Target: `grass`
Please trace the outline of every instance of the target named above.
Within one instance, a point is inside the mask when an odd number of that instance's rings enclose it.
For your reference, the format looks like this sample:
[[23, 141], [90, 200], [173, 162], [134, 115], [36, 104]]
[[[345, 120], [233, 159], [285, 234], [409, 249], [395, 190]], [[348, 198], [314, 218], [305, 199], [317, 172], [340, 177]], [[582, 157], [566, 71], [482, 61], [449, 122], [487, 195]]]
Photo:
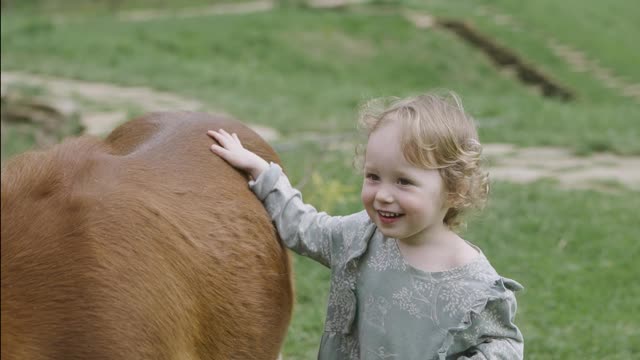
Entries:
[[[47, 119], [47, 124], [38, 123], [24, 119], [19, 115], [13, 114], [13, 121], [6, 121], [7, 118], [12, 117], [9, 113], [11, 113], [10, 106], [8, 106], [8, 100], [3, 97], [0, 103], [0, 110], [3, 119], [1, 132], [2, 150], [0, 158], [2, 162], [12, 155], [36, 148], [41, 148], [50, 146], [60, 141], [66, 137], [81, 134], [83, 129], [79, 117], [75, 114], [71, 114], [68, 119], [63, 119], [59, 117], [55, 119]], [[24, 105], [29, 103], [33, 99], [47, 99], [49, 95], [47, 90], [36, 86], [19, 85], [15, 86], [7, 86], [7, 92], [11, 92], [14, 111], [18, 107], [24, 108]], [[41, 113], [41, 109], [31, 109], [35, 114]]]
[[[640, 347], [631, 340], [640, 334], [640, 327], [625, 314], [636, 305], [637, 288], [626, 288], [623, 284], [632, 280], [635, 256], [639, 254], [640, 247], [628, 241], [634, 237], [633, 208], [640, 204], [640, 197], [635, 193], [622, 193], [614, 196], [595, 192], [556, 190], [546, 184], [523, 187], [496, 183], [492, 206], [484, 217], [472, 224], [470, 235], [482, 246], [498, 270], [523, 281], [528, 288], [519, 301], [519, 319], [523, 325], [523, 332], [528, 335], [528, 358], [546, 359], [629, 358], [640, 352]], [[617, 329], [626, 329], [616, 340], [609, 337]], [[598, 342], [603, 338], [609, 338], [606, 343]], [[509, 250], [515, 245], [516, 253]], [[578, 332], [584, 336], [573, 337]]]
[[[526, 60], [571, 89], [580, 99], [588, 101], [611, 101], [620, 95], [610, 91], [594, 75], [576, 71], [551, 51], [549, 44], [551, 39], [570, 46], [574, 49], [582, 52], [588, 59], [612, 70], [612, 72], [631, 84], [640, 82], [640, 71], [633, 60], [640, 57], [640, 50], [634, 45], [638, 30], [635, 19], [640, 11], [640, 5], [623, 0], [604, 2], [571, 0], [559, 2], [547, 0], [522, 3], [505, 0], [464, 0], [453, 2], [442, 0], [424, 1], [406, 0], [401, 2], [415, 9], [427, 11], [437, 16], [467, 20], [482, 32], [491, 36], [499, 43], [510, 48]], [[509, 17], [505, 20], [495, 20], [504, 15]], [[615, 40], [612, 40], [611, 34], [615, 34]]]
[[81, 0], [23, 0], [17, 1], [7, 0], [6, 8], [11, 11], [21, 11], [40, 14], [56, 14], [76, 16], [85, 16], [88, 14], [106, 14], [123, 11], [130, 11], [156, 9], [170, 10], [193, 6], [210, 6], [219, 4], [238, 3], [243, 2], [236, 0], [183, 0], [178, 3], [174, 1], [166, 0], [138, 0], [134, 1], [114, 0], [96, 0], [89, 2]]
[[[588, 2], [575, 0], [559, 2], [547, 0], [519, 4], [506, 0], [492, 1], [482, 0], [486, 4], [492, 4], [499, 10], [512, 15], [530, 31], [534, 36], [553, 37], [578, 49], [582, 49], [589, 57], [600, 60], [602, 64], [610, 67], [623, 76], [636, 83], [640, 81], [640, 70], [634, 60], [640, 57], [640, 51], [635, 45], [635, 38], [638, 33], [638, 27], [634, 23], [640, 11], [640, 5], [623, 0], [617, 0], [605, 2]], [[611, 34], [616, 34], [613, 42]]]
[[[352, 133], [358, 104], [371, 96], [412, 94], [433, 88], [452, 88], [461, 94], [468, 110], [477, 117], [483, 142], [503, 142], [526, 146], [562, 146], [584, 155], [598, 151], [640, 155], [640, 128], [637, 124], [640, 106], [606, 87], [587, 74], [575, 73], [551, 53], [544, 42], [549, 33], [597, 58], [631, 81], [639, 81], [637, 67], [627, 65], [637, 50], [620, 45], [633, 38], [633, 2], [614, 1], [611, 6], [595, 2], [532, 2], [516, 6], [507, 1], [481, 2], [506, 13], [535, 31], [515, 33], [476, 14], [471, 1], [433, 1], [428, 2], [408, 1], [385, 2], [475, 21], [478, 28], [505, 44], [578, 93], [578, 99], [570, 104], [544, 98], [494, 68], [486, 57], [443, 30], [417, 30], [395, 10], [377, 15], [354, 12], [316, 11], [288, 6], [268, 12], [237, 16], [155, 20], [142, 23], [124, 23], [107, 14], [99, 14], [83, 22], [58, 23], [22, 10], [2, 15], [2, 70], [22, 71], [127, 85], [142, 85], [195, 98], [247, 121], [273, 126], [285, 135], [274, 147], [293, 141], [298, 133], [311, 131], [321, 134]], [[528, 186], [496, 182], [488, 210], [473, 218], [464, 236], [481, 247], [501, 274], [524, 283], [526, 290], [519, 295], [518, 323], [526, 338], [526, 359], [626, 359], [640, 356], [640, 346], [632, 340], [640, 337], [640, 327], [632, 317], [639, 304], [640, 288], [634, 278], [638, 272], [637, 213], [640, 203], [640, 194], [620, 187], [611, 192], [561, 190], [553, 182], [543, 181]], [[336, 215], [359, 211], [360, 176], [350, 168], [351, 152], [324, 143], [304, 142], [292, 148], [283, 146], [280, 152], [293, 183], [304, 183], [305, 200]], [[284, 350], [285, 359], [314, 359], [322, 332], [330, 272], [307, 259], [295, 256], [297, 306]], [[613, 28], [622, 39], [613, 43], [602, 28], [617, 18]], [[140, 0], [127, 3], [132, 7], [149, 4]], [[556, 16], [543, 16], [546, 5]], [[9, 151], [3, 136], [3, 156]]]
[[639, 131], [637, 124], [638, 104], [610, 95], [607, 100], [592, 98], [566, 103], [542, 98], [496, 70], [487, 58], [448, 33], [440, 31], [418, 31], [400, 15], [371, 15], [283, 8], [266, 13], [211, 18], [169, 19], [140, 23], [120, 22], [108, 16], [85, 23], [55, 24], [43, 18], [4, 16], [2, 20], [2, 68], [129, 85], [145, 85], [195, 98], [231, 113], [239, 118], [270, 125], [288, 134], [303, 131], [339, 132], [352, 129], [357, 105], [367, 98], [385, 95], [403, 96], [433, 88], [453, 88], [462, 95], [469, 110], [478, 118], [483, 140], [487, 142], [507, 141], [521, 145], [550, 145], [570, 147], [577, 151], [605, 150], [623, 154], [640, 154]]

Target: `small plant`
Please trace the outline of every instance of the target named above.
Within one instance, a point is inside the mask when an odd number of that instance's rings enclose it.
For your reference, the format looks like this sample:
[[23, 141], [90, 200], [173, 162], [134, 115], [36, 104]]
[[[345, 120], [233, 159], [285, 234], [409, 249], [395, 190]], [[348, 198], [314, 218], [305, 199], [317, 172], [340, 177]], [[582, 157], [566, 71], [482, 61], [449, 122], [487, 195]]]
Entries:
[[307, 197], [309, 203], [314, 205], [319, 211], [324, 211], [330, 213], [335, 212], [340, 206], [357, 201], [355, 194], [356, 194], [358, 190], [337, 180], [333, 179], [328, 180], [322, 177], [318, 172], [314, 172], [311, 177], [310, 195]]

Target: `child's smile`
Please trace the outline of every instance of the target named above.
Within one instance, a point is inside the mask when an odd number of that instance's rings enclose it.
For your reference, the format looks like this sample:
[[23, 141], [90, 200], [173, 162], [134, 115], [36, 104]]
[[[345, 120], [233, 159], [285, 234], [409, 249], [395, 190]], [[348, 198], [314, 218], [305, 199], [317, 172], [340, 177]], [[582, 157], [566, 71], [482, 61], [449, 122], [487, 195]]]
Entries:
[[422, 243], [428, 239], [428, 234], [442, 227], [442, 221], [446, 210], [444, 206], [445, 191], [442, 179], [438, 171], [416, 167], [407, 162], [401, 150], [401, 124], [394, 122], [390, 122], [375, 130], [370, 136], [367, 147], [365, 159], [365, 177], [361, 195], [364, 206], [369, 216], [376, 224], [385, 236], [412, 243]]
[[399, 213], [382, 211], [378, 210], [377, 212], [381, 222], [384, 224], [392, 224], [399, 220], [404, 214]]

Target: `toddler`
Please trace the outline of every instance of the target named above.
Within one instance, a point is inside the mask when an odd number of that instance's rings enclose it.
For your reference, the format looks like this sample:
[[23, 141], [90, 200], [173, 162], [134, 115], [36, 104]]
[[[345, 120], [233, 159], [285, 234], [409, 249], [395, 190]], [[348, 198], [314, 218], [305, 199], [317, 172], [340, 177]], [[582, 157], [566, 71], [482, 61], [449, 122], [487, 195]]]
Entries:
[[461, 238], [455, 231], [461, 223], [461, 215], [469, 209], [482, 206], [488, 194], [488, 178], [480, 167], [481, 148], [473, 120], [465, 113], [456, 95], [425, 94], [396, 101], [383, 108], [364, 107], [359, 121], [368, 137], [362, 163], [364, 174], [361, 197], [364, 210], [348, 216], [330, 216], [302, 202], [300, 192], [293, 188], [277, 163], [269, 163], [243, 147], [239, 138], [222, 130], [207, 133], [218, 142], [210, 150], [252, 177], [250, 187], [267, 209], [285, 245], [297, 253], [311, 258], [331, 269], [331, 280], [326, 319], [318, 359], [523, 359], [523, 337], [514, 323], [516, 308], [515, 291], [522, 289], [521, 285], [498, 274], [478, 247]]

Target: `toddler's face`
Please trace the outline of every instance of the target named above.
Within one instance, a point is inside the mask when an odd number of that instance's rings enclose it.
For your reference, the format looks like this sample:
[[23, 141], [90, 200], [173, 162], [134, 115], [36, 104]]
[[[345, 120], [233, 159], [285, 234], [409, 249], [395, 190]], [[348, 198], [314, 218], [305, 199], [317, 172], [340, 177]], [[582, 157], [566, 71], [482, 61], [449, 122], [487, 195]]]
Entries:
[[363, 204], [369, 216], [385, 236], [412, 243], [421, 240], [426, 233], [443, 225], [442, 221], [446, 213], [445, 202], [446, 196], [444, 183], [438, 171], [418, 168], [407, 162], [401, 151], [400, 145], [401, 133], [400, 125], [393, 123], [384, 124], [370, 135], [366, 151], [364, 172], [365, 176], [361, 196]]

